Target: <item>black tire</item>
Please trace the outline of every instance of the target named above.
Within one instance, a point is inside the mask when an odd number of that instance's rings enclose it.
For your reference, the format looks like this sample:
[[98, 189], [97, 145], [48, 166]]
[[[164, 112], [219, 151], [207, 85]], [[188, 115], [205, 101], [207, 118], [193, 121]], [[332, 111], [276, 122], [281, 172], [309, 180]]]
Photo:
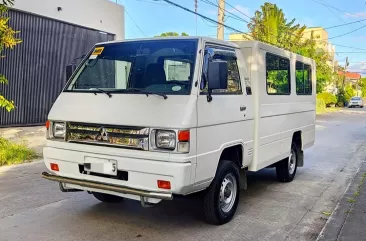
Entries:
[[281, 161], [277, 163], [276, 168], [277, 179], [281, 182], [291, 182], [294, 178], [296, 174], [298, 162], [297, 162], [299, 155], [299, 151], [300, 151], [297, 147], [295, 143], [292, 143], [291, 150], [291, 163], [295, 162], [293, 167], [291, 169], [289, 162], [289, 158], [286, 158]]
[[[221, 225], [226, 223], [230, 221], [233, 217], [236, 211], [238, 205], [240, 192], [240, 180], [239, 167], [234, 163], [230, 161], [224, 160], [220, 162], [220, 163], [217, 169], [215, 177], [208, 189], [206, 191], [203, 200], [204, 212], [204, 216], [207, 223], [217, 225]], [[227, 188], [229, 185], [223, 183], [224, 179], [227, 180], [231, 179], [235, 179], [236, 185], [232, 185], [232, 190], [236, 190], [235, 198], [232, 197], [233, 202], [229, 206], [229, 210], [224, 211], [220, 205], [220, 191], [223, 185]], [[229, 191], [230, 194], [228, 200], [232, 194], [235, 195]], [[224, 198], [228, 194], [224, 193]], [[226, 192], [226, 188], [224, 189]]]
[[112, 195], [108, 194], [94, 192], [92, 193], [95, 198], [102, 202], [111, 203], [117, 203], [123, 201], [124, 198], [122, 197]]

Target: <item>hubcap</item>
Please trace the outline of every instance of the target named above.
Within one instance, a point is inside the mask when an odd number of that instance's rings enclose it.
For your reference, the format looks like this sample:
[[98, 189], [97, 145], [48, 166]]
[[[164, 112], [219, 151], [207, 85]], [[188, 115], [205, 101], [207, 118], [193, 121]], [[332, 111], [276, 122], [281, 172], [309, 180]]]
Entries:
[[230, 211], [234, 205], [237, 193], [237, 182], [234, 176], [230, 173], [226, 175], [221, 184], [220, 191], [220, 197], [219, 195], [220, 200], [220, 204], [219, 204], [222, 211], [226, 213]]
[[295, 171], [297, 159], [296, 161], [296, 154], [294, 150], [292, 148], [291, 153], [288, 160], [288, 164], [289, 174], [292, 175], [293, 175], [293, 174]]

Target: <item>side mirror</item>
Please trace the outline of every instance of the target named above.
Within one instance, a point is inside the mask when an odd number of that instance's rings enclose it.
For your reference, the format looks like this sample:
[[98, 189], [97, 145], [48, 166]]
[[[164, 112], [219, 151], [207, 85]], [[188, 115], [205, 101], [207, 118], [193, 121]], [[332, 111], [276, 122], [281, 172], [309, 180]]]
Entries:
[[68, 81], [71, 77], [76, 68], [76, 66], [72, 64], [73, 65], [67, 65], [66, 68], [66, 81]]
[[228, 81], [228, 66], [227, 62], [223, 61], [210, 61], [208, 65], [208, 88], [209, 92], [213, 90], [222, 89], [227, 89], [228, 84], [227, 79]]

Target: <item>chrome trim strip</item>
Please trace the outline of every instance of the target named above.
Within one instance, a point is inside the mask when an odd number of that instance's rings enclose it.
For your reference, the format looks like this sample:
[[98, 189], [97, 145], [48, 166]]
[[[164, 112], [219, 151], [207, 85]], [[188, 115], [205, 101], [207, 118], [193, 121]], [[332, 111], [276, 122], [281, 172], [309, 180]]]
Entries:
[[160, 199], [165, 200], [171, 200], [174, 198], [173, 197], [172, 193], [162, 192], [154, 192], [143, 190], [135, 189], [123, 186], [119, 186], [111, 184], [83, 180], [71, 178], [63, 177], [55, 175], [46, 172], [42, 172], [42, 177], [48, 180], [63, 183], [67, 183], [81, 186], [109, 191], [117, 192], [125, 194], [130, 194], [140, 196]]

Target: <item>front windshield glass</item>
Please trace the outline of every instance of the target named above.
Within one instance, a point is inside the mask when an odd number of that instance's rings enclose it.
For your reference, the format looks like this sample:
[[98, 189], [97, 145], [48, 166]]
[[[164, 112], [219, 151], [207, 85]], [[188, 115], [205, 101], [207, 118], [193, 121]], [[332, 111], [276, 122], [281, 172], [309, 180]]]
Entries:
[[361, 98], [359, 97], [354, 97], [350, 100], [361, 100]]
[[94, 92], [102, 90], [112, 93], [138, 93], [139, 90], [155, 93], [174, 94], [189, 94], [191, 89], [193, 75], [197, 51], [197, 40], [152, 40], [150, 41], [138, 41], [100, 45], [96, 46], [93, 52], [84, 63], [67, 86], [65, 91], [80, 92]]

